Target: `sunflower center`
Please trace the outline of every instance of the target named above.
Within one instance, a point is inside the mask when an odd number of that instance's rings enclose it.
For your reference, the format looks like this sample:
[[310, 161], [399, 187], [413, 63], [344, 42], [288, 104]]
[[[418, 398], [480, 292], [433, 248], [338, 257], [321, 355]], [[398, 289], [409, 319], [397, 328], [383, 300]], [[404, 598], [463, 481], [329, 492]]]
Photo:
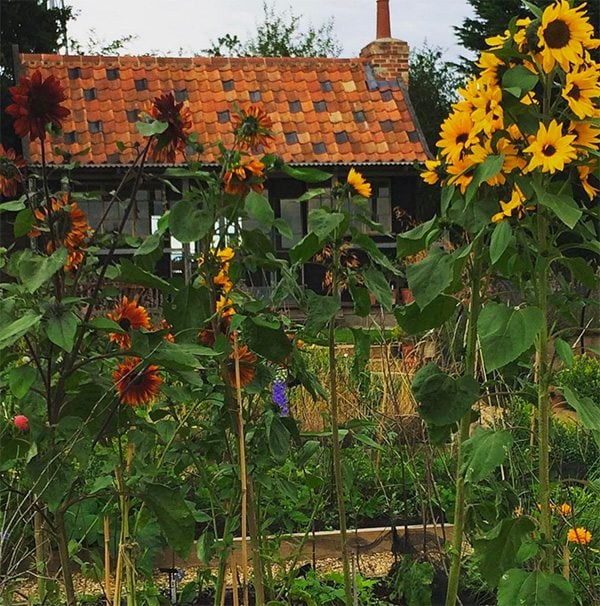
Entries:
[[569, 26], [562, 20], [558, 19], [549, 23], [547, 27], [545, 28], [543, 36], [548, 47], [558, 49], [566, 47], [571, 39]]
[[549, 144], [547, 145], [546, 145], [542, 148], [542, 152], [545, 156], [549, 157], [554, 155], [556, 153], [556, 149], [553, 145]]
[[575, 84], [573, 84], [571, 88], [571, 90], [568, 94], [568, 96], [575, 100], [579, 100], [581, 96], [580, 92], [580, 88]]
[[4, 158], [0, 158], [0, 176], [1, 176], [7, 179], [12, 179], [18, 176], [19, 172], [15, 164], [9, 160], [3, 157]]
[[459, 144], [465, 144], [468, 139], [468, 134], [466, 133], [462, 133], [456, 137], [456, 143]]
[[129, 330], [131, 326], [131, 322], [128, 318], [124, 317], [125, 318], [121, 318], [118, 322], [119, 326], [124, 330], [127, 331]]
[[131, 382], [132, 385], [137, 386], [143, 385], [145, 380], [145, 373], [141, 372], [143, 373], [138, 373], [133, 379]]

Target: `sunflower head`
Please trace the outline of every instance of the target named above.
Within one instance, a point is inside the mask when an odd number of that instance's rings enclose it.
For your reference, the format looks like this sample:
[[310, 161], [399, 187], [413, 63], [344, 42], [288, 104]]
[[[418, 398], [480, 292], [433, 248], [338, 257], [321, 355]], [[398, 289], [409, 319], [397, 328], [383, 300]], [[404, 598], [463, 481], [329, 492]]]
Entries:
[[166, 130], [155, 136], [151, 150], [151, 156], [155, 161], [163, 163], [175, 163], [178, 153], [183, 154], [192, 127], [191, 114], [188, 107], [182, 102], [176, 104], [174, 94], [170, 93], [155, 98], [147, 113], [154, 119], [167, 124]]
[[25, 160], [21, 156], [17, 156], [16, 152], [12, 149], [5, 149], [0, 143], [0, 194], [8, 197], [16, 195], [18, 184], [23, 180], [23, 170], [25, 167]]
[[224, 190], [226, 194], [244, 196], [251, 190], [259, 193], [264, 190], [264, 178], [265, 164], [261, 161], [255, 158], [249, 157], [242, 157], [239, 161], [235, 162], [224, 175]]
[[28, 135], [33, 140], [37, 139], [44, 140], [46, 133], [46, 125], [51, 124], [58, 129], [62, 128], [62, 120], [70, 114], [70, 110], [60, 105], [67, 98], [64, 90], [59, 81], [52, 75], [44, 79], [40, 71], [36, 69], [31, 78], [22, 77], [17, 85], [9, 88], [13, 103], [6, 108], [6, 112], [14, 118], [14, 131], [20, 138]]
[[252, 105], [245, 109], [236, 109], [233, 121], [233, 127], [235, 138], [242, 148], [249, 149], [255, 149], [261, 146], [266, 146], [274, 139], [271, 130], [273, 125], [271, 120], [264, 110], [260, 107], [256, 105]]
[[372, 195], [372, 190], [371, 186], [364, 178], [361, 173], [360, 173], [353, 168], [351, 168], [348, 174], [347, 179], [347, 184], [351, 187], [352, 193], [363, 197], [369, 199]]
[[148, 330], [151, 329], [151, 322], [148, 314], [145, 308], [139, 305], [135, 300], [129, 301], [127, 297], [123, 296], [121, 302], [117, 304], [113, 310], [108, 313], [108, 318], [117, 323], [124, 332], [114, 333], [109, 333], [109, 340], [117, 344], [120, 349], [129, 349], [131, 345], [131, 340], [130, 331], [143, 328]]
[[257, 356], [249, 350], [248, 345], [241, 345], [238, 349], [239, 375], [239, 385], [237, 379], [235, 349], [230, 354], [226, 363], [227, 380], [232, 387], [237, 388], [243, 388], [254, 380], [256, 373], [256, 369], [255, 365], [257, 360]]
[[163, 382], [158, 373], [159, 368], [155, 365], [148, 365], [144, 366], [141, 359], [137, 357], [130, 358], [126, 357], [123, 363], [119, 364], [113, 375], [113, 381], [121, 402], [130, 406], [135, 407], [147, 404], [154, 400], [160, 390], [160, 384]]

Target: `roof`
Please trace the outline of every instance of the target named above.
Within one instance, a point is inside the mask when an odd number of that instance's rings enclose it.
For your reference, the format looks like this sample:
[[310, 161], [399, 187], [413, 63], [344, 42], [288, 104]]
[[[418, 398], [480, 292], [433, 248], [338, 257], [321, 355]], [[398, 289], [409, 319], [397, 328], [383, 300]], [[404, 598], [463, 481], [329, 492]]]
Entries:
[[[19, 76], [27, 76], [39, 68], [44, 75], [54, 74], [66, 89], [67, 99], [64, 103], [72, 112], [63, 122], [63, 133], [55, 143], [72, 154], [89, 147], [88, 153], [76, 157], [84, 165], [103, 166], [133, 161], [133, 150], [118, 151], [117, 141], [129, 145], [142, 140], [135, 127], [139, 112], [146, 102], [164, 93], [173, 92], [177, 101], [186, 100], [192, 113], [193, 127], [203, 145], [221, 139], [227, 146], [233, 139], [230, 117], [234, 106], [261, 105], [272, 120], [275, 139], [273, 151], [291, 164], [404, 164], [427, 159], [426, 146], [412, 109], [404, 84], [398, 80], [378, 81], [366, 59], [245, 57], [239, 58], [184, 58], [77, 56], [34, 54], [20, 54]], [[39, 139], [25, 147], [33, 164], [42, 159]], [[215, 162], [217, 157], [212, 148], [207, 148], [205, 154], [206, 164]], [[60, 164], [64, 159], [52, 151], [47, 162]]]

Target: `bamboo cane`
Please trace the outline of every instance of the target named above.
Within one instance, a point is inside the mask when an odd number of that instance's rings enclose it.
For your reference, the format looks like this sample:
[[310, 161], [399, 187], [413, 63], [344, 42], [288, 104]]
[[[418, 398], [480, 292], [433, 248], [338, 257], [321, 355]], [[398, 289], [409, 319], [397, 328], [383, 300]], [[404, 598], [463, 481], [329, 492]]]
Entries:
[[107, 602], [107, 606], [111, 606], [110, 595], [111, 590], [110, 573], [110, 535], [109, 518], [106, 514], [103, 519], [104, 543], [104, 576], [105, 586], [104, 591]]

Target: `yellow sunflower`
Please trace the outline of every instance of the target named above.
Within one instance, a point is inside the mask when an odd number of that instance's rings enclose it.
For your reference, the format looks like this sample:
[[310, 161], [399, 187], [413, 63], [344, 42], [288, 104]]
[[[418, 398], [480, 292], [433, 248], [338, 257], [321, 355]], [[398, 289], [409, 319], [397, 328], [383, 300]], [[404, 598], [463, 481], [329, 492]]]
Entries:
[[440, 139], [436, 144], [441, 150], [441, 154], [446, 157], [449, 163], [454, 163], [458, 162], [468, 148], [477, 142], [477, 133], [469, 112], [455, 111], [448, 116], [441, 126]]
[[480, 78], [485, 83], [496, 87], [499, 83], [498, 68], [504, 65], [504, 61], [491, 52], [482, 52], [480, 56], [479, 60], [476, 64], [481, 70]]
[[423, 171], [420, 175], [423, 181], [431, 185], [434, 185], [440, 181], [440, 175], [439, 171], [441, 167], [441, 161], [435, 159], [431, 160], [428, 160], [424, 163], [427, 170]]
[[567, 72], [570, 65], [576, 65], [581, 62], [584, 48], [596, 48], [599, 41], [593, 39], [593, 26], [590, 24], [583, 5], [571, 8], [567, 0], [561, 0], [549, 6], [543, 12], [540, 26], [537, 31], [541, 48], [542, 66], [545, 72], [549, 73], [557, 62]]
[[372, 194], [371, 186], [364, 178], [361, 173], [357, 172], [354, 168], [351, 168], [348, 174], [347, 178], [347, 182], [349, 186], [353, 189], [356, 194], [365, 198], [371, 198]]
[[581, 119], [594, 116], [596, 108], [595, 98], [600, 97], [600, 82], [599, 77], [600, 73], [597, 68], [593, 67], [577, 71], [573, 71], [566, 74], [566, 83], [561, 95], [568, 103], [569, 107], [577, 117]]
[[573, 145], [575, 139], [575, 135], [563, 135], [562, 130], [562, 125], [555, 120], [552, 120], [546, 129], [545, 124], [540, 124], [539, 130], [528, 147], [524, 148], [524, 152], [533, 154], [524, 172], [529, 172], [533, 170], [537, 167], [541, 167], [542, 172], [554, 173], [563, 170], [565, 165], [577, 157], [577, 152]]
[[471, 155], [465, 155], [464, 157], [460, 158], [455, 162], [447, 166], [447, 172], [451, 176], [448, 181], [448, 185], [455, 185], [459, 186], [461, 193], [465, 193], [468, 186], [471, 182], [473, 178], [473, 174], [472, 170], [475, 166], [473, 158]]
[[500, 201], [501, 211], [493, 215], [491, 219], [493, 223], [496, 223], [513, 216], [513, 213], [516, 213], [517, 218], [521, 219], [526, 209], [524, 203], [526, 199], [518, 186], [515, 186], [511, 196], [511, 199], [507, 202]]
[[587, 150], [597, 150], [600, 143], [600, 129], [595, 127], [591, 122], [571, 122], [569, 129], [569, 134], [575, 135], [574, 146], [582, 151], [587, 152]]
[[578, 174], [583, 188], [590, 200], [595, 200], [600, 190], [597, 186], [591, 184], [589, 180], [590, 176], [594, 177], [597, 184], [600, 180], [600, 175], [598, 169], [598, 163], [596, 160], [595, 167], [588, 165], [577, 166]]
[[483, 85], [476, 96], [472, 97], [473, 112], [471, 117], [476, 129], [483, 132], [490, 137], [494, 132], [503, 128], [502, 89], [498, 86]]

